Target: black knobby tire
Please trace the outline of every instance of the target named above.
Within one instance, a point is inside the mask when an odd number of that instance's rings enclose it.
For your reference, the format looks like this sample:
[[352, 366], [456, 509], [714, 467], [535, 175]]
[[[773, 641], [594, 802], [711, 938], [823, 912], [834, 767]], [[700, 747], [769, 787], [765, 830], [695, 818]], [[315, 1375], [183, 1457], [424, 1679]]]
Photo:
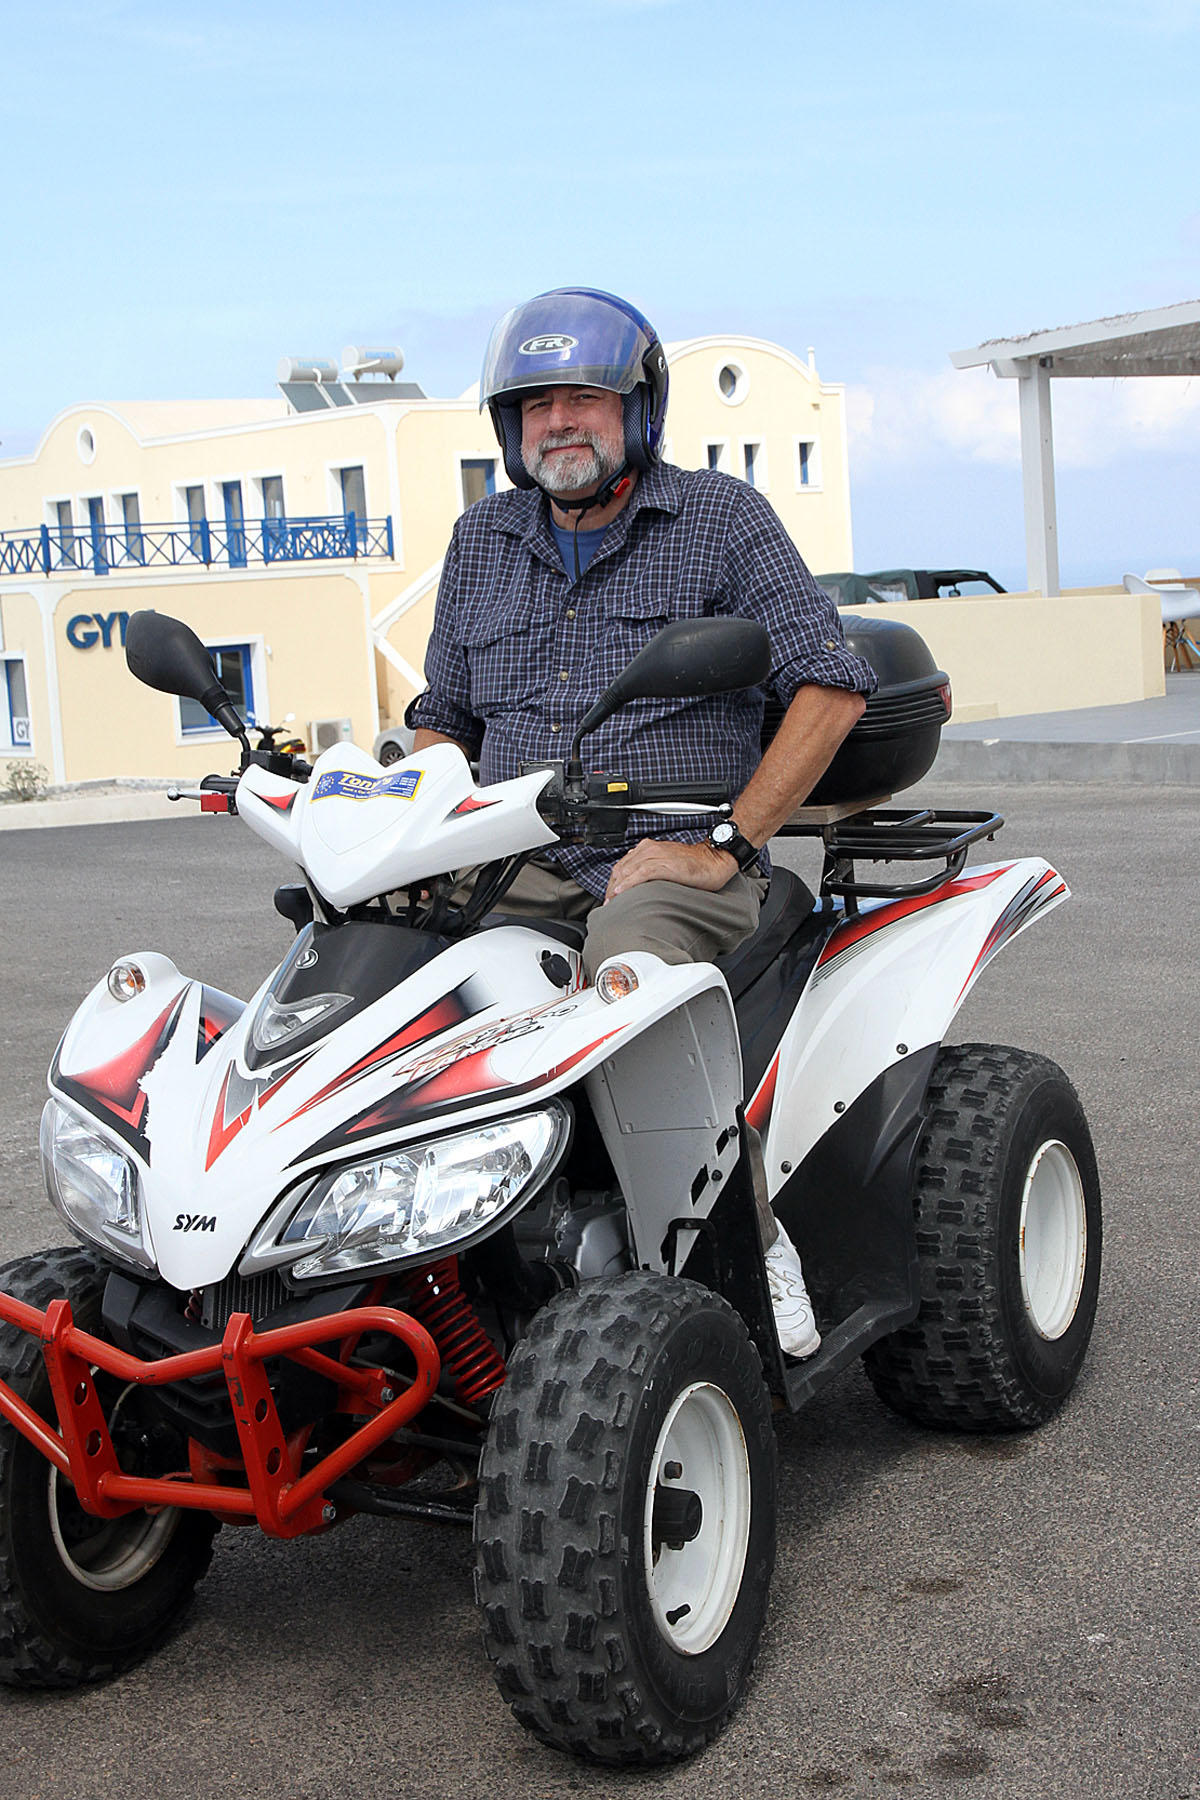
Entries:
[[927, 1122], [918, 1153], [913, 1197], [922, 1301], [917, 1321], [873, 1345], [863, 1360], [879, 1397], [896, 1411], [924, 1425], [982, 1432], [1028, 1428], [1041, 1424], [1057, 1410], [1075, 1383], [1093, 1327], [1102, 1264], [1100, 1187], [1090, 1132], [1075, 1090], [1058, 1066], [1045, 1058], [1007, 1047], [963, 1044], [940, 1052], [927, 1095]]
[[[210, 1563], [216, 1523], [206, 1514], [166, 1508], [154, 1515], [139, 1510], [108, 1522], [83, 1512], [70, 1483], [9, 1423], [0, 1420], [0, 1682], [19, 1687], [69, 1687], [113, 1675], [136, 1664], [164, 1638], [187, 1609], [196, 1583]], [[52, 1299], [67, 1298], [77, 1325], [98, 1336], [106, 1268], [85, 1249], [67, 1248], [46, 1251], [0, 1267], [0, 1290], [44, 1311]], [[100, 1374], [95, 1385], [104, 1402], [123, 1468], [148, 1473], [178, 1467], [183, 1445], [142, 1414], [143, 1396]], [[0, 1378], [52, 1424], [56, 1417], [39, 1341], [12, 1326], [0, 1325]]]
[[403, 759], [405, 752], [401, 746], [393, 741], [389, 741], [381, 749], [379, 760], [382, 766], [387, 767]]
[[770, 1403], [759, 1359], [741, 1320], [721, 1297], [689, 1281], [636, 1272], [560, 1295], [537, 1315], [513, 1357], [492, 1413], [475, 1518], [476, 1596], [499, 1688], [520, 1721], [548, 1745], [603, 1763], [645, 1766], [674, 1760], [699, 1750], [723, 1728], [745, 1690], [765, 1615], [775, 1547], [775, 1446]]

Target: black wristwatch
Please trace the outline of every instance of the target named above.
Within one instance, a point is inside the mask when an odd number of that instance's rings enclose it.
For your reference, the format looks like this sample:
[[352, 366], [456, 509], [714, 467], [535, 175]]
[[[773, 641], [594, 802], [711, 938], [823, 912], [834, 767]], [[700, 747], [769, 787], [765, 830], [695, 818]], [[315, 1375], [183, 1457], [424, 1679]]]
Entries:
[[707, 842], [712, 848], [732, 854], [736, 860], [739, 871], [745, 872], [757, 860], [760, 853], [758, 848], [742, 835], [735, 821], [730, 817], [720, 822], [711, 830]]

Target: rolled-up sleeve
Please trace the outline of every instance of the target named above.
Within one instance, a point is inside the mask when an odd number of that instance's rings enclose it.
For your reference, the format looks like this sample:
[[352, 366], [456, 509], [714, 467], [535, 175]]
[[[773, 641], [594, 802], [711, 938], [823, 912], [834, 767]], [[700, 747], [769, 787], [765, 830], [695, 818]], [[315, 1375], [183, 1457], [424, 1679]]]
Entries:
[[413, 729], [426, 729], [448, 736], [477, 755], [482, 741], [483, 723], [471, 709], [470, 673], [457, 622], [459, 606], [458, 581], [460, 562], [459, 535], [457, 525], [444, 561], [438, 589], [433, 628], [428, 643], [425, 660], [426, 690], [415, 698], [406, 710], [406, 723]]
[[759, 620], [768, 632], [772, 648], [771, 686], [785, 707], [802, 685], [810, 684], [871, 694], [878, 682], [870, 665], [847, 649], [836, 606], [812, 576], [770, 505], [754, 489], [746, 488], [740, 493], [726, 544], [726, 589], [735, 612]]

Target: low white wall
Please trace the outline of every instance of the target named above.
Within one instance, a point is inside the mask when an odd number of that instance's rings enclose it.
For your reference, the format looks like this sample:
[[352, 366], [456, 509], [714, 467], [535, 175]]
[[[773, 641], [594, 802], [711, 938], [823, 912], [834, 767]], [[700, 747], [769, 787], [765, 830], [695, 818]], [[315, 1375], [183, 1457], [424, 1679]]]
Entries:
[[910, 602], [856, 610], [875, 616], [892, 617], [915, 628], [927, 642], [936, 662], [951, 678], [956, 722], [1119, 704], [1165, 693], [1161, 619], [1156, 597], [1099, 591], [1058, 596], [1006, 595]]

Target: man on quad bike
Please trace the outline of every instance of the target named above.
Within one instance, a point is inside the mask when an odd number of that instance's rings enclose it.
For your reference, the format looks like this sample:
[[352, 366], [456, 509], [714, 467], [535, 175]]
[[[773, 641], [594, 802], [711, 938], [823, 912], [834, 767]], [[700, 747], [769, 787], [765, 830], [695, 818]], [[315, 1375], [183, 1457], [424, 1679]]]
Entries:
[[[484, 360], [479, 405], [488, 404], [513, 490], [479, 500], [457, 522], [445, 561], [426, 663], [428, 687], [408, 708], [417, 750], [447, 740], [479, 760], [484, 784], [558, 758], [597, 691], [670, 620], [717, 614], [741, 614], [763, 624], [773, 647], [772, 687], [786, 714], [767, 752], [760, 755], [763, 697], [760, 690], [650, 700], [623, 710], [590, 738], [595, 763], [637, 778], [727, 778], [735, 815], [709, 831], [699, 816], [663, 819], [653, 838], [628, 830], [624, 853], [568, 842], [524, 868], [504, 898], [505, 912], [588, 921], [583, 959], [588, 978], [616, 952], [647, 951], [670, 963], [709, 960], [732, 950], [754, 930], [769, 881], [765, 843], [805, 799], [863, 710], [875, 673], [847, 650], [837, 612], [806, 567], [767, 501], [750, 487], [714, 470], [686, 471], [661, 462], [668, 389], [667, 359], [654, 328], [630, 303], [594, 289], [564, 288], [537, 296], [507, 313], [493, 329]], [[780, 1344], [792, 1356], [810, 1356], [820, 1344], [797, 1253], [770, 1210], [760, 1170], [759, 1217]]]

